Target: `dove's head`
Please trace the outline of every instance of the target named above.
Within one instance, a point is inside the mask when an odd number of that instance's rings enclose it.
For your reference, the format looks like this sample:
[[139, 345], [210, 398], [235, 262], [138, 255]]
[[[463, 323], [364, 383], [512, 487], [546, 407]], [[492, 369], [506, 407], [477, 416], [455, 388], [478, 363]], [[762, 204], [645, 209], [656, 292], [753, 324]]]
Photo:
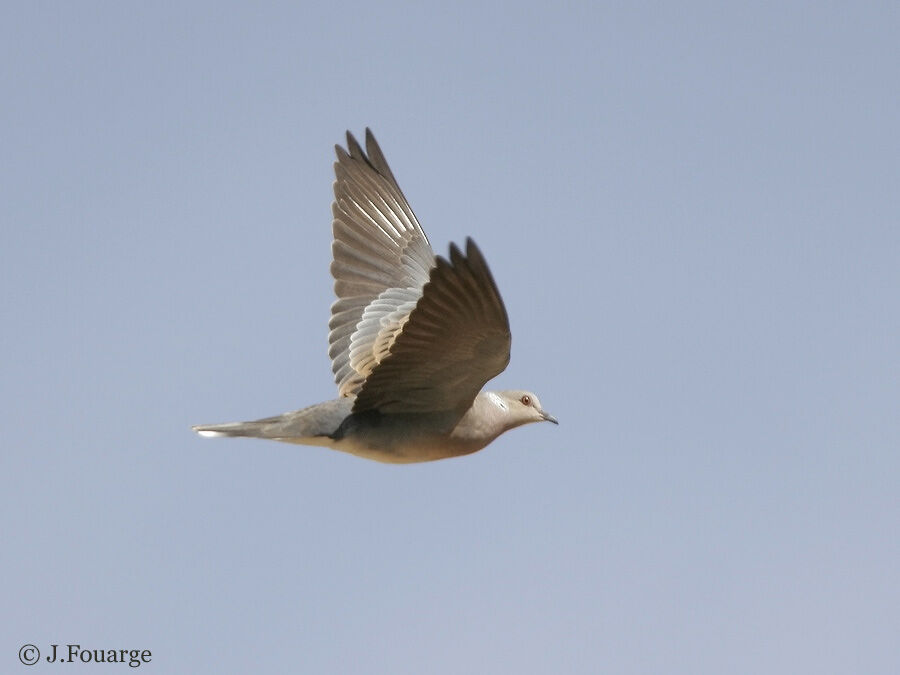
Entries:
[[522, 390], [506, 390], [497, 392], [487, 392], [491, 404], [500, 410], [504, 418], [505, 428], [509, 429], [529, 423], [547, 421], [558, 424], [557, 419], [542, 409], [539, 399], [534, 393]]

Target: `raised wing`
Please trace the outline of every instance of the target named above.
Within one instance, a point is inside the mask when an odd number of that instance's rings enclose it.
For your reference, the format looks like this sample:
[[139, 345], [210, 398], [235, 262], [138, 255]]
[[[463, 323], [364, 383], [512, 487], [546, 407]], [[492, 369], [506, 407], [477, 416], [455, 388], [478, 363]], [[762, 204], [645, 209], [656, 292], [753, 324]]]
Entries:
[[511, 339], [507, 314], [498, 290], [483, 256], [473, 241], [467, 239], [465, 257], [455, 245], [451, 245], [449, 261], [438, 257], [420, 299], [392, 343], [387, 356], [375, 367], [362, 386], [353, 408], [354, 413], [374, 409], [387, 413], [454, 411], [461, 415], [467, 410], [485, 383], [504, 370], [509, 361]]
[[338, 300], [332, 305], [329, 326], [329, 354], [340, 396], [357, 395], [365, 380], [386, 356], [422, 293], [435, 259], [428, 240], [401, 191], [371, 131], [366, 129], [366, 153], [351, 134], [347, 132], [347, 151], [336, 145], [336, 153], [333, 213], [333, 260], [331, 268]]

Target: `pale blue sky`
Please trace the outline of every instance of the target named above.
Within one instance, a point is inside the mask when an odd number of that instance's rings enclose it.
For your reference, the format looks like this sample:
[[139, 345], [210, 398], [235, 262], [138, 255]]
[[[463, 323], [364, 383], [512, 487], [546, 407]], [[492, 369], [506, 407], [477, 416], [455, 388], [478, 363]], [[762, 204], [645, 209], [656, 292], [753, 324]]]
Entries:
[[[151, 649], [153, 673], [867, 673], [900, 673], [900, 69], [900, 16], [895, 3], [583, 3], [582, 8], [520, 3], [294, 4], [20, 2], [0, 8], [0, 264], [3, 371], [0, 381], [1, 671], [24, 672], [15, 655], [22, 644]], [[333, 145], [370, 125], [438, 253], [471, 234], [483, 249], [506, 301], [513, 329], [512, 363], [491, 387], [531, 387], [561, 423], [515, 429], [475, 456], [416, 466], [385, 466], [321, 449], [252, 441], [199, 439], [189, 425], [273, 414], [334, 397], [327, 348]], [[110, 672], [110, 667], [69, 666], [79, 673]]]

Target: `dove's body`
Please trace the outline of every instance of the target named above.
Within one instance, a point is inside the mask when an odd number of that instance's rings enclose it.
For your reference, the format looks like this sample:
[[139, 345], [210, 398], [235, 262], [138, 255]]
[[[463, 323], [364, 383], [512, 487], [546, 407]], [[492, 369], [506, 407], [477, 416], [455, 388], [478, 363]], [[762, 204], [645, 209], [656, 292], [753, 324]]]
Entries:
[[[469, 454], [483, 448], [510, 427], [509, 412], [526, 392], [481, 392], [462, 418], [452, 412], [383, 414], [377, 411], [352, 412], [355, 399], [351, 397], [332, 400], [278, 416], [253, 421], [194, 427], [203, 436], [240, 436], [268, 439], [304, 445], [323, 446], [365, 458], [388, 463], [407, 463], [429, 461]], [[534, 419], [522, 419], [516, 426], [532, 421], [555, 420], [534, 407]]]
[[349, 132], [347, 150], [336, 147], [333, 262], [331, 268], [338, 299], [332, 307], [329, 340], [331, 357], [340, 398], [275, 417], [248, 422], [194, 426], [194, 430], [205, 436], [244, 436], [326, 447], [388, 463], [411, 463], [464, 455], [480, 450], [505, 431], [530, 422], [557, 420], [542, 411], [536, 395], [523, 391], [479, 392], [486, 382], [504, 370], [509, 361], [510, 333], [506, 310], [484, 258], [470, 238], [464, 254], [451, 244], [449, 260], [434, 255], [425, 235], [401, 191], [372, 134], [367, 130], [365, 153]]

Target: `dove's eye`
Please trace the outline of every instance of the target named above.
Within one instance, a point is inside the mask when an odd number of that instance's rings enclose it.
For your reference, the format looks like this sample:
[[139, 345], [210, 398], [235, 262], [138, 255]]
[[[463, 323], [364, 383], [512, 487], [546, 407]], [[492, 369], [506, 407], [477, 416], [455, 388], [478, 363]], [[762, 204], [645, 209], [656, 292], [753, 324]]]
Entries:
[[526, 406], [530, 406], [532, 402], [531, 397], [527, 395], [523, 395], [520, 400], [522, 404]]

